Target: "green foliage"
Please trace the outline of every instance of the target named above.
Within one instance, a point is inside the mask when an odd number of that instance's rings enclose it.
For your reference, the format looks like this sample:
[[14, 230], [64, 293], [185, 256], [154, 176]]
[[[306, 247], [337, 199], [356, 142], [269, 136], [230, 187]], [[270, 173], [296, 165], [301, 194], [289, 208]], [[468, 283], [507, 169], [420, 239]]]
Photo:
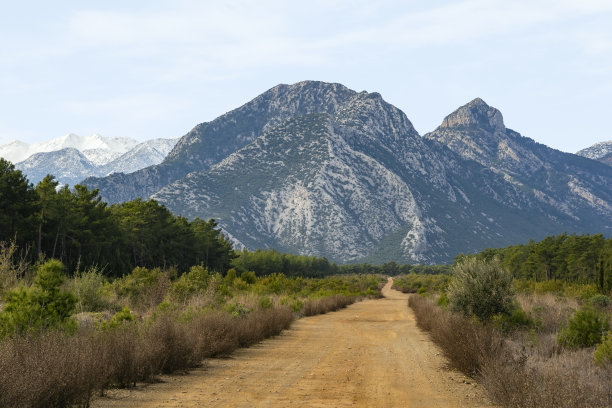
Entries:
[[183, 302], [196, 293], [205, 291], [209, 284], [211, 277], [207, 269], [202, 266], [192, 266], [188, 273], [184, 273], [175, 281], [174, 281], [170, 287], [169, 292], [171, 298], [176, 301]]
[[148, 302], [155, 306], [161, 302], [165, 294], [164, 287], [169, 286], [169, 276], [167, 272], [163, 271], [159, 268], [148, 269], [143, 267], [136, 267], [132, 273], [114, 281], [112, 285], [114, 290], [119, 296], [126, 297], [132, 306], [141, 305]]
[[588, 302], [591, 306], [599, 308], [604, 308], [608, 306], [612, 303], [611, 299], [607, 296], [602, 294], [598, 294], [591, 297]]
[[105, 279], [101, 271], [97, 267], [92, 267], [83, 272], [77, 273], [70, 283], [71, 290], [75, 295], [77, 299], [77, 308], [79, 312], [96, 312], [101, 311], [110, 307], [110, 303], [103, 291]]
[[261, 309], [271, 309], [274, 305], [273, 301], [267, 296], [263, 296], [265, 297], [261, 297], [258, 302], [258, 307]]
[[449, 299], [445, 292], [442, 292], [436, 301], [436, 304], [442, 308], [445, 309], [447, 309], [449, 304]]
[[451, 310], [458, 311], [467, 316], [474, 316], [485, 322], [495, 315], [511, 313], [514, 299], [514, 294], [512, 288], [512, 276], [502, 267], [497, 258], [487, 261], [480, 260], [473, 258], [466, 258], [454, 267], [453, 275], [448, 287], [449, 306]]
[[492, 320], [495, 326], [502, 332], [507, 333], [518, 330], [533, 328], [536, 326], [536, 321], [532, 318], [516, 303], [509, 314], [498, 314], [493, 316]]
[[101, 327], [106, 330], [110, 329], [114, 329], [120, 326], [125, 322], [130, 322], [135, 320], [133, 315], [129, 308], [124, 307], [112, 316], [110, 320], [102, 323]]
[[256, 277], [255, 273], [252, 271], [245, 271], [240, 275], [240, 279], [248, 284], [253, 284], [255, 283], [257, 278]]
[[562, 347], [573, 348], [589, 347], [601, 342], [602, 334], [609, 329], [609, 323], [606, 315], [598, 311], [589, 305], [585, 305], [575, 312], [568, 322], [568, 326], [560, 331], [557, 337], [557, 341]]
[[394, 278], [394, 288], [395, 288], [405, 293], [417, 293], [421, 289], [432, 293], [441, 292], [445, 290], [450, 279], [450, 275], [434, 274], [421, 274], [411, 273], [407, 275], [401, 275]]
[[62, 291], [61, 286], [65, 279], [63, 272], [64, 267], [62, 263], [56, 260], [50, 260], [41, 265], [38, 269], [33, 286], [29, 288], [22, 286], [7, 293], [5, 297], [5, 305], [0, 314], [0, 337], [11, 336], [15, 334], [21, 334], [32, 331], [55, 328], [65, 329], [71, 331], [76, 329], [76, 322], [70, 318], [76, 303], [76, 297], [71, 293]]
[[247, 271], [253, 271], [256, 276], [264, 276], [278, 273], [288, 276], [319, 277], [335, 274], [338, 272], [338, 266], [330, 262], [325, 258], [320, 258], [312, 256], [307, 256], [287, 254], [282, 254], [274, 250], [259, 250], [252, 252], [244, 250], [232, 261], [232, 266], [238, 271], [244, 273]]
[[228, 310], [230, 314], [234, 317], [245, 317], [252, 311], [243, 304], [236, 302], [234, 302], [228, 306]]
[[14, 165], [10, 162], [0, 157], [0, 241], [16, 240], [17, 244], [21, 246], [28, 242], [35, 232], [34, 221], [35, 215], [38, 209], [36, 193], [33, 188], [24, 175], [20, 170], [16, 170]]
[[49, 174], [34, 188], [20, 171], [4, 159], [0, 159], [0, 242], [15, 241], [18, 247], [36, 249], [26, 254], [30, 263], [44, 257], [60, 259], [70, 271], [102, 265], [106, 274], [113, 276], [122, 276], [136, 267], [176, 267], [182, 272], [192, 265], [201, 264], [205, 267], [224, 272], [229, 268], [231, 261], [235, 255], [230, 243], [221, 233], [214, 220], [205, 221], [197, 219], [190, 222], [182, 217], [173, 215], [163, 206], [152, 200], [146, 201], [139, 199], [109, 207], [102, 200], [97, 190], [90, 190], [82, 185], [75, 185], [72, 190], [65, 186], [58, 189], [58, 182]]
[[612, 332], [608, 331], [600, 344], [598, 344], [594, 352], [593, 358], [595, 363], [600, 366], [612, 366]]
[[[528, 244], [516, 245], [498, 249], [487, 249], [476, 255], [478, 259], [489, 259], [495, 256], [500, 258], [501, 264], [510, 271], [515, 278], [525, 280], [566, 282], [590, 284], [602, 293], [609, 293], [612, 289], [612, 238], [605, 239], [602, 234], [592, 235], [562, 235], [548, 237], [539, 242], [529, 241]], [[555, 288], [551, 287], [547, 291], [553, 292]], [[458, 261], [463, 255], [457, 257]], [[553, 286], [560, 284], [555, 282]]]
[[232, 269], [229, 269], [225, 277], [225, 281], [229, 284], [231, 285], [235, 281], [237, 277], [236, 271], [234, 268], [230, 268]]

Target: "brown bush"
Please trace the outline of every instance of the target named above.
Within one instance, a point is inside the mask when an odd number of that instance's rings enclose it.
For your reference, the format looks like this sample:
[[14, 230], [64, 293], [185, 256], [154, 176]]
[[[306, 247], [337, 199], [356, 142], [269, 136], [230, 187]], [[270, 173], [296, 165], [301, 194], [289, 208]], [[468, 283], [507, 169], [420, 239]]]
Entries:
[[[451, 365], [470, 375], [475, 376], [483, 385], [493, 400], [503, 406], [510, 407], [612, 407], [612, 368], [598, 368], [592, 362], [592, 351], [588, 349], [560, 354], [558, 349], [554, 350], [554, 334], [547, 331], [559, 324], [551, 321], [547, 322], [545, 331], [530, 348], [510, 338], [504, 338], [491, 327], [445, 311], [434, 305], [432, 301], [420, 296], [410, 296], [408, 305], [414, 310], [418, 326], [429, 333], [433, 341], [440, 346]], [[558, 306], [560, 316], [565, 314]]]
[[452, 366], [469, 375], [476, 375], [489, 356], [500, 352], [503, 342], [490, 326], [485, 326], [461, 315], [449, 313], [436, 306], [427, 298], [420, 296], [409, 296], [409, 305], [414, 311], [417, 318], [417, 325], [424, 330], [430, 332], [431, 339], [440, 347]]
[[290, 326], [293, 316], [291, 310], [285, 307], [256, 311], [243, 318], [238, 318], [219, 312], [210, 312], [185, 322], [170, 314], [163, 315], [148, 323], [125, 322], [117, 327], [102, 331], [84, 330], [71, 337], [55, 331], [34, 337], [19, 337], [0, 341], [0, 407], [41, 407], [88, 406], [91, 396], [111, 386], [129, 387], [140, 381], [150, 381], [155, 375], [191, 368], [201, 363], [204, 358], [228, 354], [239, 347], [253, 344], [265, 338], [279, 333]]
[[341, 309], [355, 302], [358, 299], [354, 297], [349, 297], [342, 295], [335, 295], [327, 297], [309, 301], [304, 304], [300, 312], [301, 316], [311, 316], [319, 314], [323, 314]]

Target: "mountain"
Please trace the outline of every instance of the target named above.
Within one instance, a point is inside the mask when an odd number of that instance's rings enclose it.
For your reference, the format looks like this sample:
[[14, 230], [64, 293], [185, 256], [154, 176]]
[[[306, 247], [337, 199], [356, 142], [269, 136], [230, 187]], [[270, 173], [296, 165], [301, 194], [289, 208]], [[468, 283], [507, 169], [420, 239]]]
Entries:
[[446, 117], [438, 128], [424, 137], [442, 144], [466, 159], [475, 161], [494, 172], [503, 176], [506, 181], [526, 191], [540, 204], [549, 205], [569, 217], [578, 220], [584, 225], [588, 219], [595, 227], [602, 216], [609, 218], [612, 214], [612, 170], [598, 163], [573, 154], [566, 153], [550, 148], [505, 127], [501, 112], [490, 106], [480, 99], [476, 99]]
[[478, 98], [446, 117], [439, 128], [422, 138], [402, 111], [384, 101], [379, 93], [355, 92], [339, 84], [306, 81], [291, 85], [279, 85], [237, 109], [207, 123], [200, 124], [183, 137], [162, 163], [133, 173], [86, 180], [87, 186], [99, 188], [103, 197], [112, 202], [152, 196], [177, 214], [207, 219], [213, 217], [237, 245], [253, 249], [266, 247], [298, 253], [324, 256], [339, 262], [365, 261], [448, 262], [460, 252], [472, 252], [488, 247], [503, 246], [560, 232], [609, 232], [612, 227], [612, 169], [595, 161], [553, 150], [506, 128], [501, 113]]
[[593, 145], [587, 148], [581, 150], [576, 153], [577, 155], [599, 161], [608, 165], [612, 166], [612, 141], [608, 141], [606, 142], [600, 142]]
[[114, 173], [131, 173], [147, 167], [161, 163], [177, 143], [179, 139], [163, 139], [159, 138], [146, 141], [137, 145], [122, 155], [98, 168], [98, 175], [106, 175]]
[[33, 154], [45, 152], [51, 152], [61, 150], [65, 148], [73, 148], [79, 150], [93, 163], [97, 165], [105, 164], [131, 149], [139, 143], [136, 140], [128, 138], [109, 138], [96, 134], [89, 136], [81, 136], [73, 134], [69, 134], [47, 141], [29, 144], [19, 141], [15, 141], [0, 146], [0, 156], [14, 163], [23, 161]]
[[54, 175], [61, 183], [72, 185], [76, 184], [84, 178], [95, 172], [96, 166], [85, 155], [75, 148], [65, 148], [58, 151], [38, 153], [34, 154], [24, 161], [16, 164], [16, 168], [22, 170], [27, 176], [29, 181], [36, 184], [44, 178], [48, 174]]
[[251, 142], [261, 135], [265, 129], [290, 117], [313, 113], [327, 112], [332, 113], [356, 93], [339, 84], [317, 83], [321, 86], [311, 86], [312, 82], [307, 81], [292, 85], [278, 85], [244, 105], [212, 121], [199, 124], [181, 138], [175, 147], [161, 164], [138, 171], [128, 177], [121, 173], [102, 178], [92, 178], [85, 180], [86, 185], [99, 189], [106, 200], [111, 203], [126, 201], [139, 197], [146, 198], [160, 190], [164, 186], [182, 178], [191, 172], [208, 169], [235, 151]]
[[[53, 151], [37, 153], [25, 160], [15, 165], [26, 174], [30, 182], [36, 184], [48, 174], [53, 174], [60, 183], [73, 185], [90, 176], [103, 176], [116, 172], [130, 173], [139, 169], [160, 163], [179, 139], [154, 139], [136, 145], [126, 152], [122, 154], [118, 151], [125, 148], [128, 143], [117, 140], [118, 143], [106, 145], [116, 150], [114, 152], [105, 148], [84, 149], [83, 152], [71, 147]], [[92, 144], [72, 143], [85, 147], [92, 146]], [[109, 162], [108, 157], [115, 157]]]

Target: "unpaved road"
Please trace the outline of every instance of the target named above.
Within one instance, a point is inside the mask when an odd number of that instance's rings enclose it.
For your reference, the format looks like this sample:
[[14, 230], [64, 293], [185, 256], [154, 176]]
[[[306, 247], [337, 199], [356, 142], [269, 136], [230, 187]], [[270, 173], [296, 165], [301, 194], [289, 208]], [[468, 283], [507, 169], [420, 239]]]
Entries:
[[436, 346], [416, 327], [413, 313], [407, 306], [407, 295], [390, 289], [391, 279], [383, 290], [384, 299], [363, 301], [338, 312], [300, 319], [281, 335], [249, 348], [237, 351], [229, 358], [208, 360], [203, 368], [195, 370], [186, 375], [164, 376], [161, 383], [139, 387], [134, 390], [115, 390], [94, 402], [93, 407], [285, 407], [479, 407], [492, 406], [481, 387], [457, 372], [445, 369], [445, 362]]

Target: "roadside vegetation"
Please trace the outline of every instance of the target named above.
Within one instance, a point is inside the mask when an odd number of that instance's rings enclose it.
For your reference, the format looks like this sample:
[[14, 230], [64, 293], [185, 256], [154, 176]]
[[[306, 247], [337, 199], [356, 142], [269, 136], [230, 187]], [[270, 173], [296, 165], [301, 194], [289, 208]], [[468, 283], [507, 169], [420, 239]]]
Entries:
[[15, 256], [19, 251], [13, 243], [1, 243], [0, 248], [0, 272], [3, 284], [0, 293], [0, 406], [35, 407], [87, 406], [92, 397], [111, 387], [132, 387], [138, 382], [153, 380], [159, 374], [185, 370], [200, 365], [205, 358], [226, 355], [239, 347], [245, 347], [285, 330], [296, 317], [312, 315], [336, 310], [364, 297], [378, 297], [384, 280], [381, 276], [368, 275], [319, 278], [288, 277], [282, 274], [256, 275], [253, 271], [230, 269], [223, 275], [201, 265], [192, 267], [183, 274], [174, 269], [136, 267], [131, 273], [118, 278], [108, 278], [96, 267], [78, 271], [70, 278], [60, 260], [44, 260], [31, 265]]
[[[410, 297], [409, 306], [414, 310], [419, 327], [429, 332], [431, 339], [440, 346], [451, 365], [481, 382], [495, 403], [509, 407], [612, 407], [612, 295], [608, 284], [611, 273], [607, 241], [600, 236], [562, 236], [548, 238], [541, 243], [486, 251], [478, 255], [458, 257], [446, 285], [431, 284], [431, 277], [407, 277], [395, 284], [410, 280], [410, 287], [428, 288]], [[526, 266], [509, 260], [508, 254], [522, 253], [526, 248], [540, 255], [527, 254], [533, 274], [525, 274]], [[580, 257], [576, 242], [583, 242], [582, 250], [596, 257], [578, 271], [578, 263], [569, 260]], [[595, 250], [584, 243], [595, 245]]]

